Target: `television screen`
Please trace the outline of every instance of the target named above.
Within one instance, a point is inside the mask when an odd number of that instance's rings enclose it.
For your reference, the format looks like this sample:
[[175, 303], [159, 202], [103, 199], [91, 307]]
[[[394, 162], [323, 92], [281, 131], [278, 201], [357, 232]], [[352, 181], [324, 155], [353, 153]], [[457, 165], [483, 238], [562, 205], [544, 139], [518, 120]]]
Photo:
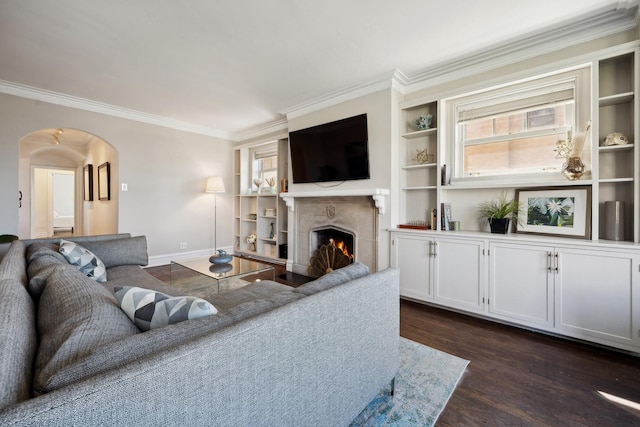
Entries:
[[356, 116], [301, 130], [293, 131], [289, 135], [293, 183], [305, 183], [370, 179], [368, 147], [367, 114]]

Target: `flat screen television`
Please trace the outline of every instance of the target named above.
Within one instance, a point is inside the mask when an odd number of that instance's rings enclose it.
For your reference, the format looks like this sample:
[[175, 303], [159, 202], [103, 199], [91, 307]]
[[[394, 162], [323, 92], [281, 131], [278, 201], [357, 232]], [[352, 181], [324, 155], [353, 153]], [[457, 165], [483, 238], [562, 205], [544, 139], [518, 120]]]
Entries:
[[367, 114], [355, 116], [312, 127], [291, 132], [289, 138], [293, 183], [309, 183], [370, 179], [368, 145]]

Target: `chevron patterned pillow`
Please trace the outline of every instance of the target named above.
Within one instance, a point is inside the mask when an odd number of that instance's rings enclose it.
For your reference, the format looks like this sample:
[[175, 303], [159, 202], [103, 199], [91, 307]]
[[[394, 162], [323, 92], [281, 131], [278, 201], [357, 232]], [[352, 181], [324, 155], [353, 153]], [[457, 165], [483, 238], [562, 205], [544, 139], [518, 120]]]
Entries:
[[121, 308], [140, 330], [145, 331], [192, 319], [198, 319], [217, 314], [217, 309], [210, 303], [200, 298], [189, 296], [172, 297], [163, 293], [139, 287], [123, 286], [114, 286], [115, 294]]
[[75, 266], [78, 270], [87, 276], [99, 282], [104, 282], [107, 280], [106, 265], [95, 254], [78, 244], [77, 243], [61, 239], [59, 251], [71, 265]]

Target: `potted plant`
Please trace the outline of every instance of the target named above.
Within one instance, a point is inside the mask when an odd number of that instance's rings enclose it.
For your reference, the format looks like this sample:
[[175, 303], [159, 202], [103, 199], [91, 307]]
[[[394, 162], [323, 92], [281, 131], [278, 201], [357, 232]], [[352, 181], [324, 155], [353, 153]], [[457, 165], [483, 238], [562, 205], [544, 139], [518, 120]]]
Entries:
[[484, 202], [479, 205], [479, 214], [482, 219], [488, 220], [491, 229], [491, 233], [502, 234], [506, 234], [509, 228], [510, 220], [518, 221], [518, 212], [520, 207], [517, 201], [509, 198], [504, 191], [498, 198], [490, 201]]

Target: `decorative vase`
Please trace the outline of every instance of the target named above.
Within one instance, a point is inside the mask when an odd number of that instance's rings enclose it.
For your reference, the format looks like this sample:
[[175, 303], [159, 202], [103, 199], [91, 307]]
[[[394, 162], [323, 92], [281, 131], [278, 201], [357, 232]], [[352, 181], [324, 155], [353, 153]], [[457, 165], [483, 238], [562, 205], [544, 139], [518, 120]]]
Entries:
[[507, 234], [510, 222], [510, 219], [506, 218], [489, 218], [489, 222], [491, 233], [496, 234]]
[[224, 264], [228, 263], [233, 259], [232, 255], [227, 254], [225, 250], [220, 249], [217, 254], [214, 255], [209, 258], [209, 261], [214, 264]]
[[580, 157], [568, 157], [566, 161], [563, 165], [563, 172], [566, 177], [570, 180], [578, 180], [583, 174], [585, 170], [585, 166]]

